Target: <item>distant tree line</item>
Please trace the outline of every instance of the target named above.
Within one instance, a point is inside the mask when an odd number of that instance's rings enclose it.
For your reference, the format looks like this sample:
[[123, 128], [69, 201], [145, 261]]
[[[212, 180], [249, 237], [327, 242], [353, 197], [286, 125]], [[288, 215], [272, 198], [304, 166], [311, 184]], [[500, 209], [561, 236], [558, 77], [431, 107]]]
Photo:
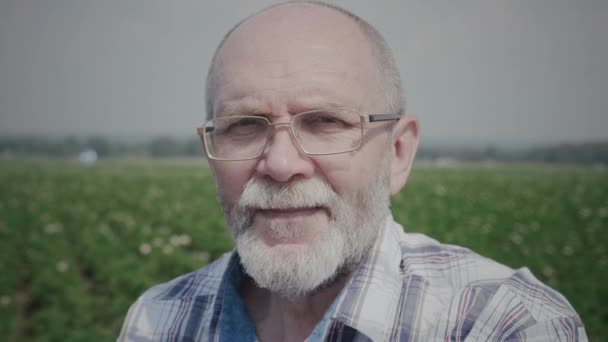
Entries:
[[139, 142], [129, 142], [103, 137], [78, 138], [70, 137], [60, 139], [33, 137], [0, 137], [0, 154], [7, 156], [24, 156], [71, 157], [78, 156], [83, 150], [93, 149], [99, 157], [111, 157], [130, 156], [153, 157], [190, 156], [203, 156], [202, 145], [198, 139], [183, 140], [170, 137], [159, 137]]
[[568, 143], [522, 148], [501, 148], [491, 145], [475, 147], [442, 146], [426, 147], [422, 146], [418, 151], [417, 158], [424, 160], [430, 160], [451, 159], [461, 161], [489, 161], [521, 163], [523, 162], [536, 163], [577, 164], [599, 164], [608, 165], [608, 141], [604, 142]]
[[[36, 137], [0, 137], [0, 156], [8, 157], [31, 156], [39, 156], [65, 158], [77, 157], [84, 150], [91, 149], [95, 151], [100, 158], [128, 156], [151, 157], [203, 157], [203, 152], [199, 139], [180, 139], [169, 137], [159, 137], [139, 142], [129, 142], [103, 137], [80, 138], [70, 137], [57, 139]], [[422, 146], [417, 154], [417, 159], [430, 161], [447, 160], [476, 162], [480, 161], [550, 163], [587, 164], [601, 164], [608, 165], [608, 141], [604, 142], [574, 143], [515, 149], [511, 148], [502, 148], [490, 145], [472, 147], [444, 146]]]

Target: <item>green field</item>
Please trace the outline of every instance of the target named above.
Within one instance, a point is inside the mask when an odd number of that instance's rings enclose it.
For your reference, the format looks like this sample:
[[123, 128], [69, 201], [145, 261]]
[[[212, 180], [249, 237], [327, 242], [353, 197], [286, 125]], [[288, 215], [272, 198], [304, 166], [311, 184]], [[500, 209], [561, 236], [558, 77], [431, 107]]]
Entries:
[[[88, 168], [66, 161], [28, 160], [0, 160], [0, 335], [12, 341], [110, 341], [116, 337], [127, 309], [139, 294], [150, 286], [203, 266], [233, 247], [216, 201], [213, 180], [203, 162], [107, 161]], [[410, 231], [423, 232], [444, 242], [464, 245], [513, 267], [527, 266], [541, 279], [566, 295], [582, 317], [591, 340], [600, 341], [607, 335], [608, 311], [608, 169], [546, 166], [521, 166], [438, 168], [422, 166], [416, 168], [405, 190], [393, 200], [393, 215]]]

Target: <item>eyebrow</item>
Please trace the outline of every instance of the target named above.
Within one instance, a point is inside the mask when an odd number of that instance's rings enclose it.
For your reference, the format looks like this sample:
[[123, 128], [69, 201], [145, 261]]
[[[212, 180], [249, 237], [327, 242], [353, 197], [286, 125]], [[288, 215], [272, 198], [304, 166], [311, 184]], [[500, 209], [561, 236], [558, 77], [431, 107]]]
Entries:
[[346, 108], [346, 106], [340, 101], [331, 100], [326, 98], [316, 97], [313, 97], [301, 100], [292, 102], [288, 107], [288, 111], [291, 113], [298, 113], [303, 112], [320, 109], [327, 109]]
[[218, 106], [217, 116], [247, 115], [264, 113], [263, 107], [263, 102], [258, 98], [254, 96], [244, 96], [239, 98], [222, 102]]

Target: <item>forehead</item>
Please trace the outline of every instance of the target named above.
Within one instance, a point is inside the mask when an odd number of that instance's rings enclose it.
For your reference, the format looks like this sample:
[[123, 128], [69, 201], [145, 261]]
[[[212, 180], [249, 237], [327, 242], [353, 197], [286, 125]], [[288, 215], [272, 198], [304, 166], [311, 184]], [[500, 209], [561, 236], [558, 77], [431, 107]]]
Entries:
[[[320, 108], [346, 108], [359, 109], [358, 106], [353, 107], [352, 99], [330, 91], [321, 91], [319, 88], [310, 90], [289, 92], [279, 92], [279, 95], [262, 92], [246, 92], [240, 93], [227, 91], [223, 93], [231, 96], [222, 96], [217, 105], [216, 111], [218, 115], [228, 115], [237, 113], [243, 115], [263, 114], [270, 115], [276, 111], [282, 111], [294, 114]], [[282, 109], [276, 110], [276, 103], [283, 104]]]
[[348, 105], [362, 106], [371, 99], [375, 87], [379, 84], [377, 62], [367, 39], [356, 23], [341, 13], [318, 6], [286, 5], [263, 12], [247, 20], [234, 30], [218, 53], [215, 74], [215, 108], [219, 109], [242, 99], [248, 105], [287, 106], [305, 106], [315, 102], [336, 102]]

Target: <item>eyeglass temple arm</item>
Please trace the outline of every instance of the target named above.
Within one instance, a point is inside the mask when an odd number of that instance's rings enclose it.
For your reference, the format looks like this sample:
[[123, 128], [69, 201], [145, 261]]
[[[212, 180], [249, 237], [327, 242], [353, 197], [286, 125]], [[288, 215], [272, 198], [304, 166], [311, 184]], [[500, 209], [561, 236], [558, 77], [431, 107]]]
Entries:
[[401, 114], [396, 113], [398, 114], [372, 114], [368, 115], [368, 121], [371, 122], [379, 122], [384, 121], [399, 120], [401, 116]]
[[211, 132], [215, 130], [215, 127], [211, 126], [207, 126], [205, 127], [201, 127], [197, 128], [197, 132], [199, 135], [203, 135], [205, 133]]

